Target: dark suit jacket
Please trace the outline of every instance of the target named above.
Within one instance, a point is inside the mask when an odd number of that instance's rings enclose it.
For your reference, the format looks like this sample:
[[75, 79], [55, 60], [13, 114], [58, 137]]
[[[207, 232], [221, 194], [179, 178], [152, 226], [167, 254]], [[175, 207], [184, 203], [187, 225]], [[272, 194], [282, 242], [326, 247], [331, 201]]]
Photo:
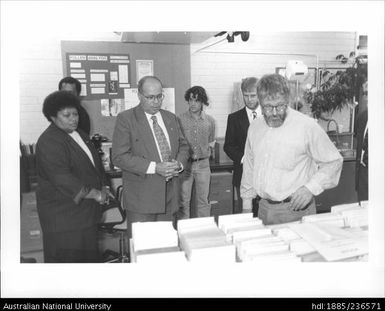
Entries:
[[[123, 185], [123, 199], [124, 207], [130, 211], [145, 214], [156, 213], [164, 213], [166, 210], [166, 185], [165, 178], [157, 174], [145, 174], [151, 161], [161, 162], [156, 145], [155, 139], [143, 109], [140, 104], [138, 106], [120, 113], [117, 118], [113, 136], [112, 153], [112, 160], [115, 165], [122, 169]], [[165, 110], [160, 110], [161, 114], [169, 136], [171, 148], [171, 157], [181, 162], [185, 168], [186, 166], [189, 152], [188, 144], [182, 132], [176, 116], [172, 113]], [[177, 178], [175, 177], [167, 183], [167, 191], [173, 191], [177, 196]], [[179, 206], [170, 206], [171, 210], [176, 211]], [[176, 203], [177, 199], [172, 201]]]
[[239, 187], [241, 182], [242, 174], [243, 167], [241, 163], [241, 160], [244, 154], [244, 150], [249, 126], [249, 121], [245, 107], [233, 113], [228, 116], [224, 147], [223, 147], [226, 154], [234, 161], [233, 186]]
[[82, 105], [79, 105], [78, 111], [79, 117], [78, 129], [80, 129], [84, 132], [89, 136], [90, 134], [90, 118], [87, 111], [86, 110]]
[[368, 117], [367, 110], [363, 110], [357, 117], [356, 130], [357, 147], [356, 151], [356, 190], [358, 194], [358, 200], [368, 200], [368, 168], [363, 166], [360, 164], [361, 160], [361, 156], [364, 138], [364, 133], [367, 122]]
[[86, 143], [92, 154], [96, 168], [92, 163], [87, 155], [83, 150], [67, 133], [60, 129], [52, 123], [42, 134], [39, 138], [36, 147], [36, 158], [38, 187], [36, 192], [37, 200], [37, 207], [43, 232], [61, 232], [88, 228], [98, 223], [101, 216], [101, 209], [98, 203], [92, 199], [82, 199], [77, 205], [74, 200], [84, 186], [88, 185], [93, 188], [100, 189], [106, 182], [103, 166], [98, 154], [86, 134], [80, 130], [77, 131]]

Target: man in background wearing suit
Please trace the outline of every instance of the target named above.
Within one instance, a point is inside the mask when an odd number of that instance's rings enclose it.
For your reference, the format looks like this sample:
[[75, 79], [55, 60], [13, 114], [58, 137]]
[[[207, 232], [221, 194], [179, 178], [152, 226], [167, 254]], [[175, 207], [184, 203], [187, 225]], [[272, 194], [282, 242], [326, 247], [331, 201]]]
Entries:
[[[78, 97], [80, 97], [81, 89], [81, 85], [80, 81], [72, 77], [66, 77], [61, 80], [60, 81], [58, 85], [58, 90], [62, 90], [71, 92], [73, 94]], [[89, 136], [90, 134], [90, 119], [88, 114], [85, 108], [80, 105], [79, 106], [78, 110], [79, 118], [78, 129], [80, 129], [84, 132]]]
[[362, 85], [362, 96], [361, 100], [362, 110], [358, 113], [356, 125], [357, 148], [356, 159], [356, 188], [358, 199], [358, 201], [364, 201], [368, 200], [368, 157], [368, 118], [367, 96], [368, 90], [368, 84], [367, 82]]
[[[235, 213], [242, 213], [242, 200], [240, 196], [240, 186], [243, 168], [243, 160], [245, 144], [248, 130], [250, 124], [253, 120], [262, 115], [258, 101], [256, 85], [258, 80], [254, 77], [249, 77], [244, 79], [243, 80], [241, 86], [242, 93], [245, 105], [245, 107], [233, 113], [228, 116], [226, 132], [225, 136], [224, 149], [225, 152], [234, 163], [233, 180], [233, 184], [236, 190], [238, 205], [233, 207]], [[258, 212], [258, 203], [257, 199], [253, 199], [253, 212], [256, 216]]]
[[176, 115], [161, 108], [164, 97], [162, 83], [156, 76], [145, 76], [138, 83], [138, 91], [139, 105], [118, 114], [113, 135], [112, 152], [112, 162], [122, 170], [123, 188], [123, 205], [127, 212], [128, 235], [131, 239], [131, 224], [135, 222], [156, 221], [175, 221], [179, 204], [178, 199], [179, 194], [178, 175], [186, 165], [189, 154], [189, 147], [180, 127]]

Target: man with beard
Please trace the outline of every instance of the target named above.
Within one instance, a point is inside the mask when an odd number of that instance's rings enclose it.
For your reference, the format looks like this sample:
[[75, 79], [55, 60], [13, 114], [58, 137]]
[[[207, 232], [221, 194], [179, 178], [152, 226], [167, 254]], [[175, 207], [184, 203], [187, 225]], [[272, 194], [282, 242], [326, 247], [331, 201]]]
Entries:
[[257, 93], [263, 116], [251, 123], [246, 141], [241, 186], [241, 196], [243, 200], [243, 212], [250, 212], [252, 208], [252, 199], [260, 196], [258, 216], [265, 225], [290, 222], [300, 220], [303, 216], [316, 213], [314, 196], [318, 195], [327, 189], [337, 186], [340, 177], [343, 161], [342, 157], [323, 129], [319, 126], [315, 120], [289, 107], [290, 101], [290, 91], [288, 81], [283, 77], [277, 74], [270, 74], [262, 77], [257, 84]]

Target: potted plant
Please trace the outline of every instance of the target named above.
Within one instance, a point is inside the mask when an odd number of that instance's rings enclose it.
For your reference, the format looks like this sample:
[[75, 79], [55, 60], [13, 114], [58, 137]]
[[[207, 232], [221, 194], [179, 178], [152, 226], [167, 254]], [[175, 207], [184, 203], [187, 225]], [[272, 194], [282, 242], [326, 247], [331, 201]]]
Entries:
[[346, 68], [346, 70], [340, 70], [335, 73], [331, 73], [327, 70], [325, 70], [320, 78], [321, 84], [317, 90], [314, 86], [311, 90], [306, 91], [304, 95], [306, 102], [310, 104], [312, 113], [315, 118], [329, 121], [330, 119], [325, 117], [323, 113], [332, 113], [337, 110], [341, 110], [351, 102], [355, 97], [358, 98], [358, 94], [360, 87], [367, 77], [367, 56], [363, 55], [355, 56], [355, 52], [351, 52], [348, 58], [341, 54], [335, 57], [343, 64], [351, 64], [351, 66]]
[[[344, 108], [355, 102], [355, 98], [359, 98], [360, 87], [367, 78], [367, 56], [363, 55], [355, 56], [355, 52], [351, 52], [348, 58], [341, 54], [335, 58], [343, 64], [351, 65], [345, 69], [332, 73], [325, 69], [320, 78], [320, 84], [318, 89], [315, 87], [305, 92], [304, 96], [305, 100], [310, 106], [313, 117], [327, 122], [327, 133], [336, 146], [340, 151], [349, 153], [353, 147], [353, 133], [349, 132], [345, 133], [340, 133], [338, 124], [330, 115], [337, 110], [341, 111]], [[351, 122], [354, 122], [354, 112], [351, 116]], [[331, 126], [335, 127], [332, 131], [329, 127]]]

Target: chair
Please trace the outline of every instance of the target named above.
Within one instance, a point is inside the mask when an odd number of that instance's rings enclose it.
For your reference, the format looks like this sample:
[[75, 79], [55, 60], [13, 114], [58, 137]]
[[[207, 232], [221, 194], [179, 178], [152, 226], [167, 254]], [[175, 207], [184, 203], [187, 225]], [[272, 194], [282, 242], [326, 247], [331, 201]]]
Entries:
[[103, 253], [103, 261], [107, 263], [112, 263], [129, 262], [129, 257], [126, 250], [125, 235], [127, 230], [126, 215], [125, 211], [121, 205], [121, 194], [122, 186], [118, 186], [116, 193], [116, 197], [111, 198], [109, 203], [104, 205], [102, 210], [103, 214], [101, 223], [99, 225], [99, 230], [105, 233], [112, 234], [119, 233], [119, 253], [108, 249]]

